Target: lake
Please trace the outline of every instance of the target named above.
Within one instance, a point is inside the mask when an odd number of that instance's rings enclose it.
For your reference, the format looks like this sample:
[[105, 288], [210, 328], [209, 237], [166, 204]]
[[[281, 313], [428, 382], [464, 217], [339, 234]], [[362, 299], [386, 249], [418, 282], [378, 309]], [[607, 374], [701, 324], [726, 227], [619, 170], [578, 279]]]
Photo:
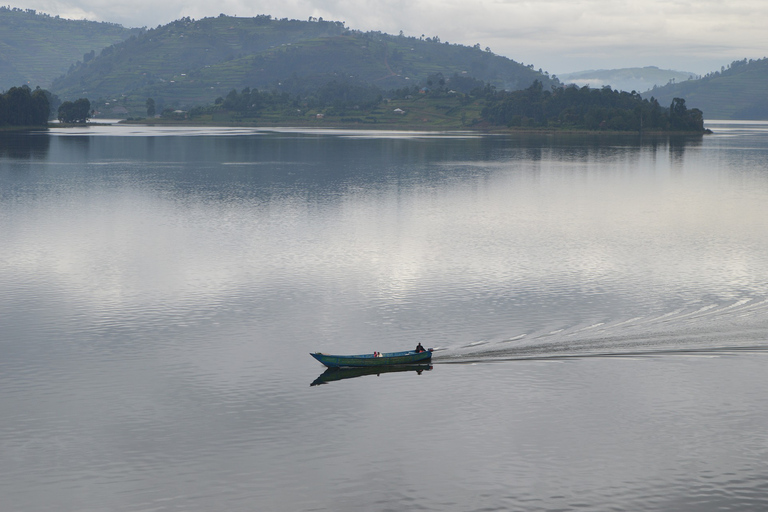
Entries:
[[[100, 126], [26, 134], [0, 133], [0, 490], [3, 511], [570, 511], [670, 511], [765, 510], [768, 500], [768, 122], [709, 122], [713, 136], [685, 137], [449, 133], [273, 129]], [[413, 349], [418, 342], [435, 349], [431, 367], [400, 372], [327, 374], [309, 352], [352, 354]]]

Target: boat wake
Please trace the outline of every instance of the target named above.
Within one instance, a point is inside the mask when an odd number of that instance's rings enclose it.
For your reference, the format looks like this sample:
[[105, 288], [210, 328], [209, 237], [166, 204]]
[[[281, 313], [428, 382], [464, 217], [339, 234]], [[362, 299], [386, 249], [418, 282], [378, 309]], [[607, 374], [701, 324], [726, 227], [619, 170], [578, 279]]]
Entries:
[[492, 339], [483, 339], [435, 348], [434, 363], [470, 363], [520, 359], [669, 355], [673, 354], [708, 353], [724, 354], [734, 351], [768, 351], [768, 298], [744, 298], [726, 303], [711, 303], [679, 308], [650, 315], [639, 315], [623, 318], [592, 320], [566, 326], [545, 326], [525, 332], [518, 332]]

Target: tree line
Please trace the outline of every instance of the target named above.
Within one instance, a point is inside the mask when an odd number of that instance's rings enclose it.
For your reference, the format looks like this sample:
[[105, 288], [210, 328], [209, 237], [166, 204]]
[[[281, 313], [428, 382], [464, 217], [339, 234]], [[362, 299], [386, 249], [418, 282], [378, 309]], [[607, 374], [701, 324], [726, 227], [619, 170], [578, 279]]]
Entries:
[[225, 110], [243, 117], [256, 117], [265, 109], [279, 109], [299, 116], [308, 109], [323, 109], [332, 114], [343, 115], [346, 110], [373, 110], [380, 105], [384, 96], [403, 99], [419, 96], [439, 98], [454, 94], [462, 99], [462, 104], [481, 99], [485, 104], [481, 116], [484, 123], [494, 126], [623, 131], [671, 131], [704, 132], [702, 112], [697, 108], [689, 109], [682, 98], [675, 98], [669, 107], [662, 106], [655, 98], [643, 99], [638, 93], [613, 90], [609, 87], [594, 89], [587, 87], [552, 87], [548, 90], [537, 80], [527, 89], [515, 91], [497, 91], [492, 85], [471, 78], [455, 76], [447, 79], [440, 74], [430, 75], [426, 85], [394, 90], [387, 93], [371, 85], [332, 81], [301, 94], [295, 94], [274, 90], [267, 92], [246, 88], [239, 92], [233, 89], [224, 97], [218, 98], [213, 106], [196, 108], [190, 111], [190, 117], [218, 110]]
[[[417, 94], [439, 98], [455, 94], [466, 102], [482, 100], [485, 105], [481, 113], [481, 122], [494, 126], [622, 131], [679, 131], [704, 133], [703, 114], [698, 108], [688, 109], [683, 98], [674, 98], [670, 107], [662, 107], [655, 98], [643, 99], [638, 93], [613, 90], [609, 87], [598, 89], [576, 86], [544, 88], [542, 82], [536, 81], [527, 89], [515, 91], [498, 91], [491, 85], [477, 80], [456, 76], [446, 80], [440, 73], [429, 76], [426, 86], [389, 91], [388, 96], [406, 98]], [[189, 111], [188, 118], [227, 110], [239, 117], [258, 117], [265, 110], [282, 111], [284, 115], [301, 117], [306, 110], [323, 109], [330, 115], [346, 115], [347, 110], [373, 110], [381, 105], [385, 92], [374, 86], [357, 83], [330, 81], [302, 94], [290, 94], [283, 90], [260, 91], [256, 89], [231, 90], [226, 96], [218, 98], [213, 105], [196, 107]], [[0, 123], [32, 126], [46, 124], [51, 94], [38, 88], [34, 91], [23, 85], [0, 96]], [[67, 123], [84, 123], [92, 114], [89, 100], [82, 98], [73, 102], [67, 100], [58, 107], [58, 120]], [[154, 116], [156, 107], [154, 99], [149, 98], [146, 104], [148, 117]], [[164, 109], [162, 117], [179, 117], [178, 111]], [[453, 87], [465, 91], [471, 87], [470, 92], [458, 92]]]
[[25, 127], [47, 126], [49, 119], [53, 118], [53, 113], [57, 112], [57, 118], [63, 123], [84, 123], [92, 116], [89, 99], [83, 98], [73, 101], [66, 101], [62, 103], [58, 97], [46, 90], [37, 87], [34, 91], [26, 84], [19, 87], [13, 87], [0, 95], [0, 126]]
[[545, 90], [540, 82], [536, 81], [528, 88], [518, 91], [494, 91], [487, 95], [487, 103], [481, 115], [489, 124], [513, 127], [551, 127], [596, 130], [635, 131], [679, 131], [704, 132], [702, 112], [698, 109], [687, 109], [684, 99], [675, 98], [669, 108], [662, 107], [655, 98], [643, 99], [638, 93], [613, 90], [609, 87], [598, 89], [572, 86]]

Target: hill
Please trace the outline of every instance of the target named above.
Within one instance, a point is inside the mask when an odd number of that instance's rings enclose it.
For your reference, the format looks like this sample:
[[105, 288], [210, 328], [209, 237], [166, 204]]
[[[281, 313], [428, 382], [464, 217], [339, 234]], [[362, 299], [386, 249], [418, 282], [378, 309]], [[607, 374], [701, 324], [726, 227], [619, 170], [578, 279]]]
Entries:
[[747, 60], [735, 61], [718, 72], [709, 73], [700, 79], [657, 87], [642, 95], [648, 97], [653, 96], [665, 105], [670, 104], [675, 97], [685, 98], [687, 106], [698, 108], [705, 112], [708, 119], [727, 119], [768, 120], [768, 96], [765, 91], [768, 84], [768, 59], [764, 58], [757, 60]]
[[69, 20], [38, 13], [30, 9], [24, 10], [2, 6], [0, 10], [0, 78], [0, 89], [4, 90], [27, 83], [33, 89], [37, 86], [47, 88], [55, 78], [67, 72], [71, 65], [80, 60], [86, 55], [140, 33], [141, 29], [127, 29], [117, 24], [101, 23], [79, 20]]
[[611, 88], [626, 91], [635, 91], [639, 92], [646, 91], [655, 86], [661, 86], [671, 82], [681, 82], [699, 77], [695, 74], [689, 72], [661, 69], [655, 66], [602, 70], [589, 70], [557, 75], [563, 83], [596, 88], [601, 88], [605, 86], [611, 86]]
[[426, 85], [430, 76], [440, 73], [445, 76], [473, 77], [501, 89], [522, 89], [539, 79], [547, 87], [558, 82], [528, 66], [481, 49], [441, 42], [438, 37], [426, 39], [350, 30], [340, 22], [317, 20], [304, 21], [272, 18], [266, 15], [249, 18], [222, 16], [197, 20], [185, 18], [148, 31], [105, 49], [94, 59], [80, 64], [52, 84], [51, 91], [66, 99], [88, 96], [98, 107], [123, 108], [141, 115], [148, 96], [157, 101], [158, 111], [169, 107], [182, 108], [211, 103], [231, 91], [246, 88], [275, 89], [294, 94], [334, 81], [373, 85], [384, 91], [419, 84]]
[[[594, 132], [658, 134], [669, 133], [705, 134], [702, 111], [687, 108], [682, 100], [675, 101], [671, 108], [662, 107], [656, 100], [645, 100], [637, 93], [620, 92], [609, 88], [595, 89], [573, 86], [545, 89], [540, 81], [535, 81], [528, 89], [513, 91], [499, 91], [487, 84], [473, 88], [467, 93], [458, 92], [449, 85], [459, 78], [454, 76], [452, 80], [433, 77], [433, 86], [429, 90], [401, 88], [393, 91], [386, 99], [373, 86], [353, 86], [332, 81], [314, 92], [300, 97], [273, 91], [264, 92], [247, 88], [240, 92], [233, 90], [213, 105], [199, 106], [187, 111], [167, 109], [149, 122], [164, 124], [217, 124], [231, 126], [283, 126], [450, 130], [455, 129], [504, 130], [590, 131]], [[146, 119], [132, 118], [128, 122], [146, 123]], [[148, 110], [154, 102], [147, 101]]]

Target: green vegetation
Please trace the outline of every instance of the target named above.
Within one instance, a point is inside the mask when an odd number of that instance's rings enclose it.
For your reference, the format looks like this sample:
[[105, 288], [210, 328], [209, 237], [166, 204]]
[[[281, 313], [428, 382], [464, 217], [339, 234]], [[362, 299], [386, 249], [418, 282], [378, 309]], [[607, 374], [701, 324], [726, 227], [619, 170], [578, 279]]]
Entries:
[[3, 94], [0, 94], [0, 126], [19, 127], [46, 126], [49, 118], [50, 108], [48, 97], [45, 90], [38, 88], [33, 91], [26, 85], [21, 87], [13, 87]]
[[675, 97], [685, 97], [689, 105], [702, 109], [710, 119], [727, 119], [768, 120], [768, 97], [765, 92], [768, 81], [768, 59], [764, 58], [757, 60], [747, 60], [735, 61], [718, 71], [710, 73], [699, 79], [658, 87], [649, 92], [662, 101], [670, 101]]
[[492, 95], [482, 113], [483, 119], [494, 125], [533, 127], [551, 127], [575, 129], [623, 131], [677, 131], [704, 132], [702, 111], [696, 109], [687, 109], [684, 99], [674, 98], [669, 110], [662, 108], [656, 99], [644, 100], [636, 93], [620, 92], [606, 87], [599, 89], [569, 87], [544, 90], [541, 83], [537, 82], [524, 91], [503, 92]]
[[81, 20], [70, 20], [49, 16], [30, 9], [25, 10], [1, 6], [0, 14], [0, 91], [19, 84], [48, 87], [55, 78], [67, 72], [70, 67], [79, 60], [87, 60], [95, 55], [95, 51], [126, 39], [132, 35], [141, 33], [141, 29], [126, 29], [119, 25], [108, 23], [99, 23]]
[[[467, 128], [516, 128], [633, 131], [703, 131], [702, 111], [687, 108], [681, 94], [670, 98], [671, 108], [664, 108], [654, 98], [646, 102], [636, 93], [617, 92], [608, 87], [598, 89], [563, 87], [556, 77], [480, 48], [447, 43], [437, 36], [417, 38], [351, 30], [344, 23], [311, 18], [307, 21], [275, 19], [265, 14], [254, 18], [219, 17], [196, 20], [185, 18], [154, 29], [129, 31], [117, 25], [63, 20], [27, 10], [0, 8], [0, 20], [18, 30], [0, 37], [0, 67], [13, 77], [19, 66], [8, 67], [8, 55], [20, 56], [30, 70], [68, 63], [64, 50], [88, 43], [89, 47], [67, 72], [53, 82], [53, 90], [66, 101], [58, 109], [59, 97], [42, 90], [51, 108], [63, 122], [85, 122], [90, 115], [150, 117], [161, 111], [160, 122], [339, 126], [368, 125], [383, 127], [446, 129]], [[99, 51], [90, 46], [107, 38], [111, 43]], [[29, 54], [14, 51], [24, 47], [43, 57], [36, 59]]]
[[152, 122], [186, 122], [198, 124], [212, 123], [234, 125], [287, 126], [330, 126], [414, 129], [454, 129], [467, 128], [478, 124], [484, 100], [479, 97], [461, 94], [419, 93], [405, 95], [401, 97], [384, 99], [381, 91], [363, 86], [357, 87], [346, 85], [334, 89], [333, 84], [327, 84], [315, 93], [307, 96], [292, 95], [275, 91], [261, 92], [247, 88], [240, 92], [233, 90], [224, 98], [219, 98], [215, 104], [194, 108], [185, 113], [166, 109], [160, 118]]
[[[697, 109], [687, 109], [684, 100], [676, 98], [669, 108], [664, 108], [655, 100], [643, 100], [638, 94], [614, 91], [609, 88], [597, 89], [570, 87], [553, 87], [547, 91], [539, 81], [522, 91], [497, 91], [492, 85], [456, 75], [447, 79], [438, 74], [428, 77], [428, 86], [397, 89], [386, 93], [372, 86], [331, 82], [303, 95], [293, 95], [275, 90], [264, 92], [254, 89], [233, 90], [210, 105], [196, 107], [187, 111], [165, 109], [159, 119], [152, 121], [160, 123], [177, 123], [276, 126], [320, 126], [419, 129], [527, 129], [656, 132], [678, 131], [703, 133], [703, 114]], [[467, 92], [456, 92], [453, 85], [476, 86]]]
[[58, 118], [62, 123], [73, 124], [84, 124], [91, 116], [91, 110], [89, 100], [85, 98], [81, 98], [73, 102], [69, 101], [63, 102], [58, 109]]
[[559, 83], [544, 73], [486, 50], [443, 42], [438, 36], [417, 38], [351, 30], [341, 22], [317, 20], [305, 21], [272, 18], [266, 15], [249, 18], [223, 16], [194, 20], [186, 18], [152, 29], [109, 47], [93, 58], [78, 64], [65, 76], [55, 81], [52, 89], [64, 99], [88, 96], [96, 109], [107, 116], [125, 109], [133, 116], [145, 115], [147, 98], [154, 98], [157, 110], [188, 110], [197, 105], [207, 104], [235, 89], [256, 88], [303, 96], [323, 85], [334, 82], [376, 87], [382, 90], [410, 87], [423, 82], [432, 74], [470, 76], [499, 88], [511, 90], [525, 88], [538, 79], [548, 87]]

